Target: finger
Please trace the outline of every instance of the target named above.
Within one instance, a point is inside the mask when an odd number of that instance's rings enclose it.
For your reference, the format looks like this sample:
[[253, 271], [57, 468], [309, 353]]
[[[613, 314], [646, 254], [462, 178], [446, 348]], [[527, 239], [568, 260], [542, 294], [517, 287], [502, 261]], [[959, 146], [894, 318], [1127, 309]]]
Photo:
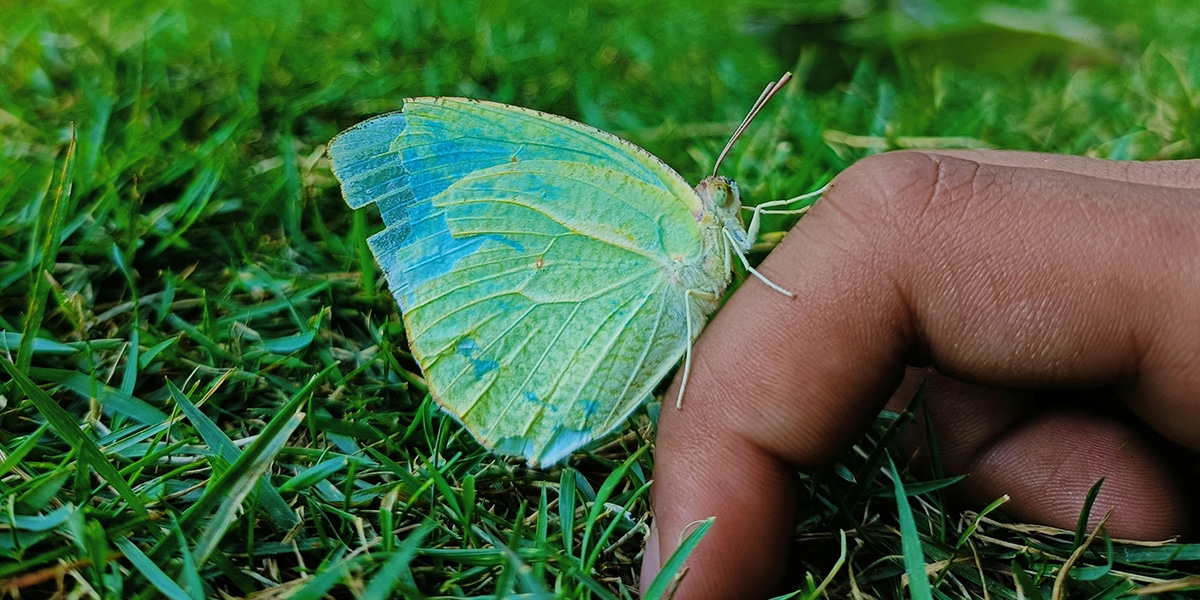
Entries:
[[763, 597], [773, 589], [783, 568], [792, 507], [787, 501], [789, 464], [807, 465], [823, 460], [845, 444], [895, 387], [907, 360], [928, 360], [950, 375], [980, 383], [1024, 386], [1102, 381], [1128, 383], [1144, 415], [1177, 439], [1200, 440], [1190, 428], [1153, 415], [1161, 408], [1184, 410], [1196, 423], [1197, 410], [1186, 391], [1200, 388], [1180, 358], [1200, 352], [1196, 310], [1179, 304], [1197, 292], [1195, 265], [1180, 263], [1180, 256], [1197, 256], [1195, 201], [1189, 190], [1140, 186], [1102, 177], [978, 163], [958, 157], [895, 153], [862, 161], [838, 177], [822, 200], [762, 266], [763, 273], [796, 295], [790, 300], [751, 280], [734, 296], [697, 343], [689, 391], [682, 411], [666, 410], [661, 415], [653, 498], [664, 560], [689, 523], [715, 514], [717, 521], [689, 564], [696, 566], [683, 584], [681, 598]]
[[[1081, 398], [1051, 404], [1051, 410], [1045, 410], [1049, 393], [1040, 394], [1036, 403], [1029, 394], [976, 386], [946, 378], [934, 372], [929, 374], [918, 422], [931, 425], [939, 456], [929, 458], [924, 427], [913, 426], [904, 446], [907, 454], [940, 461], [943, 476], [970, 475], [949, 490], [955, 497], [971, 506], [982, 506], [1006, 494], [1010, 497], [1001, 509], [1015, 519], [1073, 530], [1092, 486], [1103, 478], [1104, 482], [1089, 514], [1089, 526], [1094, 526], [1111, 510], [1106, 526], [1108, 533], [1119, 538], [1164, 539], [1184, 531], [1191, 520], [1179, 480], [1154, 448], [1135, 428], [1113, 417], [1076, 408]], [[902, 410], [926, 374], [926, 369], [911, 369], [887, 407]]]
[[980, 450], [971, 465], [971, 485], [965, 489], [978, 502], [1007, 493], [1014, 500], [1003, 509], [1021, 521], [1046, 524], [1073, 530], [1085, 504], [1087, 493], [1099, 480], [1104, 480], [1089, 516], [1089, 525], [1094, 528], [1105, 514], [1110, 514], [1105, 530], [1114, 537], [1159, 540], [1179, 535], [1190, 519], [1176, 479], [1141, 436], [1120, 422], [1081, 410], [1057, 409], [1040, 413], [1010, 429]]
[[1036, 169], [1077, 174], [1089, 177], [1130, 183], [1186, 189], [1200, 189], [1200, 160], [1157, 161], [1153, 162], [1125, 161], [1114, 161], [1086, 157], [1015, 151], [983, 150], [937, 150], [926, 153], [931, 155], [957, 158], [988, 165]]

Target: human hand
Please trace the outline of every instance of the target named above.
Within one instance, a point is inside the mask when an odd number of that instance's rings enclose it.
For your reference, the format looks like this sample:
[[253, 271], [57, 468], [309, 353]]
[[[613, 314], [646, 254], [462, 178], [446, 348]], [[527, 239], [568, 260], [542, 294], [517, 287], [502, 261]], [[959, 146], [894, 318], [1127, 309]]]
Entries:
[[1021, 408], [1007, 401], [1037, 389], [1105, 388], [1116, 393], [1153, 429], [1176, 443], [1200, 450], [1200, 198], [1200, 161], [1133, 163], [1015, 152], [931, 151], [890, 153], [862, 160], [838, 176], [820, 201], [760, 267], [767, 277], [796, 294], [790, 299], [751, 279], [733, 296], [697, 341], [684, 409], [661, 411], [652, 497], [655, 521], [642, 569], [646, 586], [691, 523], [714, 515], [717, 520], [688, 562], [690, 568], [676, 599], [766, 598], [776, 589], [786, 571], [796, 503], [794, 468], [819, 464], [845, 448], [899, 384], [908, 364], [926, 364], [959, 382], [931, 386], [927, 401], [950, 467], [972, 475], [959, 485], [967, 497], [987, 501], [1008, 493], [1007, 512], [1023, 520], [1073, 528], [1090, 486], [1106, 477], [1092, 512], [1094, 518], [1114, 509], [1105, 527], [1113, 536], [1152, 539], [1178, 534], [1188, 525], [1183, 492], [1148, 442], [1129, 424], [1082, 410], [1080, 404]]

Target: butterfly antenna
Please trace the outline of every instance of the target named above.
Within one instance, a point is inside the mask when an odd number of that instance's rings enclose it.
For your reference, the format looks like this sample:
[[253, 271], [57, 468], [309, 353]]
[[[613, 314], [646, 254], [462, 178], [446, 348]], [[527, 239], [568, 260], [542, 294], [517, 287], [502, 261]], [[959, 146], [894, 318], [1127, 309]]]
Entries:
[[752, 121], [770, 99], [786, 85], [792, 76], [790, 72], [786, 72], [779, 80], [768, 84], [741, 123], [735, 131], [717, 158], [713, 171], [713, 176], [717, 175], [719, 167], [735, 143], [744, 132]]

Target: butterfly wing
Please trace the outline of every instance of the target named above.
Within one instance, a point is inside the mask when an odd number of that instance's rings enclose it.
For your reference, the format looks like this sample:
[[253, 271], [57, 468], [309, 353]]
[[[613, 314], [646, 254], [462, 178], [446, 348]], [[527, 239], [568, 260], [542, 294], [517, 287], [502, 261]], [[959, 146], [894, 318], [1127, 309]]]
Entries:
[[684, 315], [686, 283], [671, 275], [674, 265], [702, 260], [703, 245], [695, 217], [703, 211], [700, 199], [681, 177], [645, 151], [614, 136], [563, 118], [511, 106], [461, 99], [407, 99], [403, 111], [368, 120], [335, 138], [330, 147], [334, 171], [352, 208], [377, 203], [387, 227], [369, 241], [404, 314], [412, 351], [422, 366], [434, 397], [486, 446], [502, 454], [522, 455], [532, 464], [553, 464], [584, 444], [618, 426], [676, 363], [690, 342]]

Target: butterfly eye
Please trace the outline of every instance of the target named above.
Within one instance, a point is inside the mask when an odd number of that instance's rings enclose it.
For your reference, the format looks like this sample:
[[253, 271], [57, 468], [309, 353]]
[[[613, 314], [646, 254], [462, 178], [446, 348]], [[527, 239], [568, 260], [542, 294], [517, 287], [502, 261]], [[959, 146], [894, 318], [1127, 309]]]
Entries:
[[736, 185], [733, 181], [724, 178], [720, 178], [715, 181], [713, 197], [716, 204], [724, 208], [736, 207], [735, 205], [740, 204], [740, 200]]

